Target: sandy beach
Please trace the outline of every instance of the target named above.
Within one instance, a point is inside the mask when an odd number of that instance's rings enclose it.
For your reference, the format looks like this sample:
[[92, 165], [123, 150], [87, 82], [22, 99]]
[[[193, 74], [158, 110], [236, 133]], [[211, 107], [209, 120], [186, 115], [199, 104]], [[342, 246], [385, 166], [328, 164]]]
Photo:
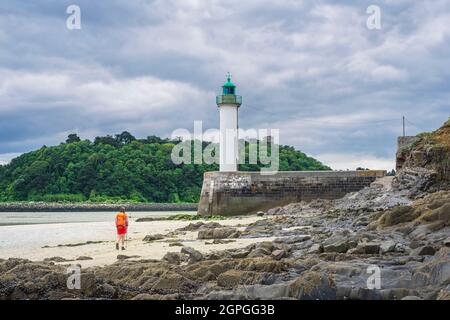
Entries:
[[[175, 241], [204, 253], [213, 251], [245, 247], [249, 244], [266, 240], [273, 240], [273, 238], [239, 238], [232, 242], [221, 244], [208, 244], [212, 240], [197, 240], [197, 232], [186, 231], [170, 237], [150, 242], [143, 242], [144, 236], [158, 234], [166, 234], [188, 225], [193, 221], [176, 221], [166, 220], [147, 222], [136, 222], [131, 220], [126, 250], [117, 251], [114, 244], [115, 234], [114, 224], [110, 222], [97, 222], [50, 224], [18, 225], [1, 227], [0, 252], [0, 258], [7, 259], [12, 257], [29, 259], [35, 261], [41, 261], [48, 258], [59, 257], [78, 263], [83, 267], [100, 266], [108, 265], [117, 261], [117, 255], [122, 254], [135, 257], [128, 260], [155, 259], [160, 259], [168, 252], [179, 252], [182, 246], [169, 246]], [[226, 220], [219, 221], [222, 226], [238, 226], [238, 230], [243, 230], [245, 226], [261, 218], [253, 216], [231, 218]], [[92, 260], [75, 260], [82, 256], [92, 258]], [[70, 262], [60, 262], [66, 264]]]

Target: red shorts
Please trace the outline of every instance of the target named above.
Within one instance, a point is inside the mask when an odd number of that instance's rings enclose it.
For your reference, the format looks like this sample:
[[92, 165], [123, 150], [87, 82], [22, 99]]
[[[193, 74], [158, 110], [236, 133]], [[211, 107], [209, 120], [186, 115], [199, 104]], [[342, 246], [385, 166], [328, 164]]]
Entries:
[[119, 226], [115, 227], [117, 228], [117, 234], [120, 235], [125, 235], [127, 232], [127, 227]]

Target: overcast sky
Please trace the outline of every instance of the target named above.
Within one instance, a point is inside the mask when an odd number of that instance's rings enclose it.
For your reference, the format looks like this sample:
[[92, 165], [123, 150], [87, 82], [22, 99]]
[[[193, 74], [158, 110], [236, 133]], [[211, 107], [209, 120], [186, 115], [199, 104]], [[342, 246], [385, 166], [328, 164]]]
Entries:
[[[97, 135], [114, 134], [126, 130], [138, 137], [153, 135], [168, 136], [177, 128], [193, 129], [193, 120], [203, 120], [205, 129], [218, 127], [218, 111], [214, 101], [229, 70], [244, 100], [239, 116], [240, 128], [280, 128], [281, 143], [292, 145], [336, 169], [354, 169], [358, 166], [385, 169], [393, 169], [397, 135], [401, 134], [401, 116], [407, 116], [407, 135], [438, 128], [450, 116], [450, 0], [421, 1], [417, 0], [351, 1], [248, 0], [242, 1], [159, 0], [153, 1], [81, 0], [77, 1], [47, 0], [26, 1], [2, 0], [0, 4], [0, 163], [4, 163], [18, 154], [64, 141], [68, 133], [76, 132], [83, 138], [91, 139]], [[75, 4], [81, 8], [81, 30], [70, 30], [66, 28], [67, 6]], [[381, 30], [368, 30], [366, 8], [373, 3], [381, 8]]]

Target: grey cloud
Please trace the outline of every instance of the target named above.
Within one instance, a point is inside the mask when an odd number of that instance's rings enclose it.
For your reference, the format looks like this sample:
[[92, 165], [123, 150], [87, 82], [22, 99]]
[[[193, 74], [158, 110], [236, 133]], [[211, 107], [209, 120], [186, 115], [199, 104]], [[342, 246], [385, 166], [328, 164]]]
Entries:
[[[42, 144], [56, 143], [65, 132], [76, 131], [88, 135], [111, 133], [126, 129], [137, 135], [159, 134], [168, 136], [176, 128], [191, 128], [194, 120], [205, 120], [204, 128], [217, 127], [218, 123], [214, 94], [219, 91], [226, 72], [231, 71], [245, 102], [240, 111], [241, 127], [277, 127], [281, 129], [282, 143], [289, 144], [329, 161], [335, 155], [337, 164], [345, 160], [340, 156], [347, 154], [350, 163], [366, 158], [372, 165], [377, 158], [383, 166], [394, 155], [396, 137], [400, 132], [400, 118], [404, 113], [416, 126], [407, 127], [410, 133], [436, 128], [449, 116], [450, 44], [450, 1], [378, 1], [382, 11], [382, 30], [372, 31], [365, 28], [367, 1], [255, 1], [93, 1], [81, 0], [76, 2], [82, 8], [82, 31], [68, 31], [65, 27], [65, 9], [72, 1], [47, 0], [20, 2], [7, 0], [0, 3], [0, 125], [0, 154], [25, 152]], [[59, 77], [46, 88], [41, 79], [46, 76]], [[150, 98], [155, 91], [162, 96], [162, 103]]]

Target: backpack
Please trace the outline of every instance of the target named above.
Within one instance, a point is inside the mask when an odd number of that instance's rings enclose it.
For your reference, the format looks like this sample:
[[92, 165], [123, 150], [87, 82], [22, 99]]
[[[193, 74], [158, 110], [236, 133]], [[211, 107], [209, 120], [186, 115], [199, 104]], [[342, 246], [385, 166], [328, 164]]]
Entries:
[[116, 219], [116, 226], [121, 227], [126, 227], [128, 223], [127, 215], [124, 213], [121, 212], [117, 214]]

